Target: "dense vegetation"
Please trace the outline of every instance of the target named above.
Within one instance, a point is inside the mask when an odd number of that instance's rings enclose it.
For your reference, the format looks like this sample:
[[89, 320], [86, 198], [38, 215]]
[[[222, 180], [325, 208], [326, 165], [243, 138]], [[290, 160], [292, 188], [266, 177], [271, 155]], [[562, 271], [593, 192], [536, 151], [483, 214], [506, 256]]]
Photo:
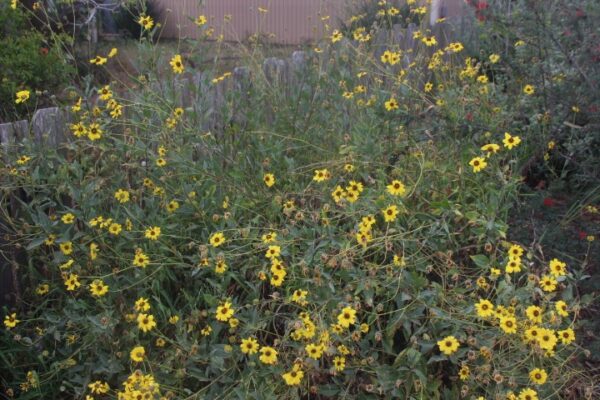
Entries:
[[[593, 218], [598, 212], [597, 167], [597, 71], [584, 56], [595, 49], [589, 39], [595, 28], [593, 22], [567, 13], [571, 7], [586, 16], [599, 11], [594, 2], [513, 2], [508, 14], [504, 2], [474, 3], [472, 35], [461, 39], [457, 28], [448, 44], [428, 30], [427, 9], [410, 0], [403, 8], [382, 0], [375, 10], [353, 15], [343, 31], [328, 27], [327, 35], [288, 71], [288, 78], [263, 70], [258, 46], [247, 61], [248, 82], [232, 72], [191, 71], [190, 55], [156, 45], [157, 23], [144, 13], [136, 18], [141, 27], [139, 73], [128, 82], [111, 81], [75, 92], [67, 106], [72, 114], [71, 139], [56, 150], [27, 140], [11, 149], [1, 162], [3, 257], [12, 260], [16, 250], [27, 256], [18, 266], [21, 289], [17, 303], [2, 310], [4, 326], [0, 333], [0, 388], [13, 398], [217, 399], [380, 398], [419, 399], [592, 399], [599, 396], [594, 371], [582, 367], [589, 356], [580, 338], [582, 318], [595, 302], [594, 295], [579, 293], [596, 249], [595, 232], [587, 232], [585, 253], [569, 257], [514, 231], [509, 222], [523, 194], [543, 181], [585, 193], [575, 213]], [[576, 24], [587, 47], [548, 34], [564, 28], [559, 23]], [[90, 71], [108, 75], [118, 49], [93, 57]], [[389, 29], [401, 11], [419, 25], [403, 27], [404, 39]], [[200, 79], [190, 88], [191, 104], [182, 103], [181, 77]], [[32, 99], [16, 89], [2, 100], [32, 105]], [[211, 29], [202, 16], [192, 16], [201, 30]], [[216, 103], [214, 93], [223, 93], [223, 101]], [[163, 65], [171, 66], [166, 80]]]

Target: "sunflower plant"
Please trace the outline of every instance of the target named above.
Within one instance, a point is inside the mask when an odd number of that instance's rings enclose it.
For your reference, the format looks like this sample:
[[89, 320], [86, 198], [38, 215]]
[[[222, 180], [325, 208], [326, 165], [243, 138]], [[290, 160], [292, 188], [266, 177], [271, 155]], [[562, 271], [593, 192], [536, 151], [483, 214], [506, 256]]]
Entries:
[[[327, 32], [317, 48], [306, 52], [306, 64], [285, 84], [267, 77], [254, 58], [247, 61], [253, 84], [244, 94], [250, 109], [239, 119], [240, 93], [225, 90], [221, 107], [207, 114], [213, 91], [233, 78], [231, 72], [203, 72], [192, 106], [181, 105], [177, 77], [193, 68], [183, 53], [155, 47], [149, 16], [139, 15], [143, 43], [157, 60], [125, 89], [107, 81], [88, 92], [76, 93], [68, 106], [73, 115], [69, 140], [56, 149], [25, 140], [8, 153], [1, 179], [7, 230], [3, 255], [21, 249], [28, 260], [18, 265], [22, 290], [17, 304], [5, 310], [1, 336], [3, 392], [17, 398], [150, 399], [200, 398], [298, 399], [302, 398], [505, 399], [530, 400], [560, 396], [587, 396], [595, 390], [589, 373], [578, 363], [587, 356], [578, 342], [579, 312], [589, 301], [577, 297], [576, 284], [584, 276], [581, 265], [546, 257], [543, 249], [508, 238], [508, 218], [522, 182], [518, 166], [526, 148], [520, 124], [513, 118], [520, 108], [501, 87], [480, 77], [484, 64], [464, 54], [460, 41], [441, 47], [424, 25], [414, 34], [415, 46], [409, 55], [391, 37], [386, 44], [387, 57], [368, 39]], [[407, 61], [395, 61], [393, 54], [407, 55]], [[379, 2], [385, 16], [390, 4]]]

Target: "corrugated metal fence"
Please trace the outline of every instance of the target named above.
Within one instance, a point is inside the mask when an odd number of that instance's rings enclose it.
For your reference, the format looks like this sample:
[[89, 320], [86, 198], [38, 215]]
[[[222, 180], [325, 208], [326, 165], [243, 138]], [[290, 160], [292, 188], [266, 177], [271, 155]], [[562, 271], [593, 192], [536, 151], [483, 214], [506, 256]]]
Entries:
[[322, 36], [325, 23], [336, 24], [339, 18], [343, 18], [342, 9], [347, 0], [206, 0], [201, 7], [198, 0], [154, 0], [161, 12], [161, 22], [165, 23], [162, 36], [168, 38], [177, 38], [181, 37], [196, 38], [200, 37], [201, 31], [192, 20], [201, 14], [208, 18], [207, 26], [214, 28], [213, 39], [222, 34], [224, 39], [234, 41], [245, 40], [252, 35], [259, 33], [267, 37], [273, 42], [288, 44], [297, 44], [314, 40]]

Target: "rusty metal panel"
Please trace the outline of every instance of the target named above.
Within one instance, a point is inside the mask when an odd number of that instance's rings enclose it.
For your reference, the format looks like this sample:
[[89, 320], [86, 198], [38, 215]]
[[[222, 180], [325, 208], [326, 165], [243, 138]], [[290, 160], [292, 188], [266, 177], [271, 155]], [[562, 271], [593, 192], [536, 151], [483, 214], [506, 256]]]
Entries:
[[[208, 20], [207, 26], [214, 28], [213, 39], [222, 34], [224, 39], [233, 41], [244, 40], [257, 33], [267, 37], [272, 42], [288, 44], [299, 44], [317, 39], [322, 36], [325, 23], [335, 24], [339, 18], [343, 18], [342, 10], [345, 0], [206, 0], [202, 7], [197, 0], [154, 0], [161, 12], [160, 22], [164, 24], [162, 36], [168, 38], [199, 38], [201, 30], [194, 24], [193, 19], [200, 15], [205, 15]], [[329, 20], [323, 21], [326, 16]]]

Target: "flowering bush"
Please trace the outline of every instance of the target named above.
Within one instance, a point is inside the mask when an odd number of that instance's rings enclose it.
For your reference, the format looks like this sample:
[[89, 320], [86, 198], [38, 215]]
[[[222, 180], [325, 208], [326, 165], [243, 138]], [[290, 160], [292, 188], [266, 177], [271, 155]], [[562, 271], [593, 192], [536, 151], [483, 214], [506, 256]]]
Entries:
[[[71, 139], [55, 151], [25, 141], [12, 152], [1, 177], [5, 204], [16, 187], [22, 194], [19, 209], [7, 220], [9, 251], [24, 247], [29, 262], [19, 266], [23, 297], [14, 309], [6, 310], [0, 342], [7, 349], [1, 358], [5, 394], [21, 398], [238, 398], [275, 399], [298, 398], [465, 398], [484, 399], [593, 398], [596, 387], [578, 361], [585, 353], [577, 343], [578, 312], [587, 305], [576, 296], [576, 284], [583, 274], [583, 267], [546, 257], [544, 249], [514, 243], [507, 235], [507, 218], [520, 186], [519, 161], [526, 152], [521, 123], [514, 118], [531, 94], [528, 88], [515, 101], [483, 72], [497, 58], [491, 53], [483, 63], [464, 56], [461, 42], [441, 46], [424, 26], [413, 35], [417, 45], [409, 52], [391, 39], [379, 57], [369, 39], [344, 38], [342, 31], [330, 32], [285, 85], [258, 69], [250, 71], [252, 82], [243, 92], [227, 91], [221, 107], [215, 107], [208, 94], [234, 77], [230, 74], [203, 73], [193, 106], [181, 107], [176, 79], [158, 81], [158, 65], [170, 65], [174, 79], [189, 71], [184, 55], [162, 53], [145, 74], [132, 80], [127, 96], [108, 84], [73, 97]], [[138, 20], [150, 38], [157, 26], [143, 14]], [[112, 63], [109, 53], [92, 60], [97, 69]], [[244, 103], [251, 106], [241, 119], [239, 112]], [[140, 44], [158, 52], [149, 39]]]
[[473, 27], [473, 41], [465, 44], [475, 57], [495, 53], [499, 59], [485, 70], [489, 79], [513, 92], [523, 89], [529, 96], [523, 99], [517, 117], [528, 140], [529, 155], [521, 161], [530, 184], [534, 186], [542, 180], [546, 181], [561, 180], [560, 184], [572, 190], [593, 190], [597, 185], [597, 178], [600, 174], [600, 136], [598, 132], [600, 99], [599, 94], [600, 76], [597, 64], [600, 59], [600, 47], [598, 43], [597, 18], [600, 13], [600, 3], [591, 1], [579, 0], [555, 0], [547, 2], [526, 1], [518, 2], [498, 0], [494, 1], [469, 1], [470, 5], [481, 22]]

